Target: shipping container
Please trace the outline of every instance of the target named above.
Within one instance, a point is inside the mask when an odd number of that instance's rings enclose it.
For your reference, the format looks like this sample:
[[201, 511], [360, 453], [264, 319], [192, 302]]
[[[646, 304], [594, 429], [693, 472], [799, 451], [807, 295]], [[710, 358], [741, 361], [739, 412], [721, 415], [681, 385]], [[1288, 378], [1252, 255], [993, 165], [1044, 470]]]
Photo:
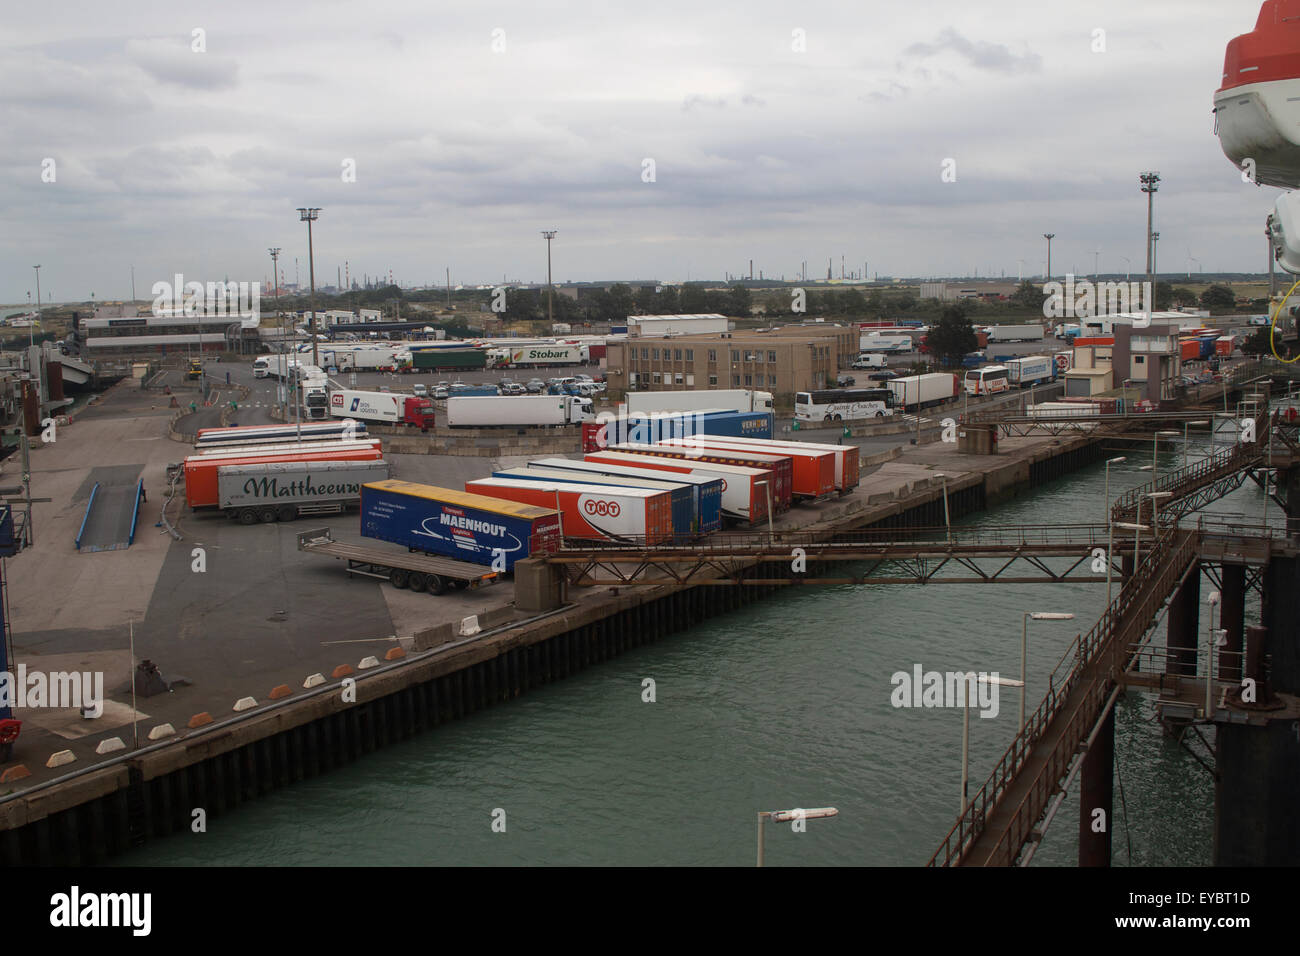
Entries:
[[570, 469], [556, 469], [538, 468], [531, 464], [526, 466], [494, 471], [491, 477], [498, 478], [556, 483], [607, 485], [613, 487], [639, 488], [664, 492], [670, 495], [672, 535], [675, 543], [686, 543], [698, 534], [693, 489], [682, 482], [675, 482], [665, 476], [657, 478], [642, 477], [638, 478], [618, 477], [582, 472]]
[[413, 368], [417, 370], [479, 370], [487, 367], [487, 351], [475, 348], [459, 349], [447, 348], [427, 348], [411, 352]]
[[561, 533], [563, 537], [616, 543], [652, 545], [673, 542], [672, 500], [668, 491], [615, 486], [564, 482], [546, 482], [501, 478], [484, 478], [465, 482], [466, 492], [541, 507], [555, 507], [561, 512]]
[[583, 426], [583, 451], [592, 451], [625, 442], [652, 444], [663, 438], [689, 437], [702, 434], [738, 437], [770, 438], [773, 432], [773, 416], [771, 412], [740, 412], [723, 409], [702, 409], [697, 411], [671, 412], [652, 414], [635, 414], [619, 417], [601, 416]]
[[768, 519], [768, 490], [775, 482], [770, 470], [679, 457], [657, 456], [606, 450], [585, 455], [585, 461], [597, 464], [641, 468], [677, 475], [688, 475], [719, 480], [721, 484], [721, 510], [725, 517], [754, 524]]
[[559, 515], [554, 506], [540, 507], [455, 490], [391, 479], [362, 486], [361, 533], [365, 537], [389, 541], [422, 552], [442, 555], [504, 571], [512, 570], [515, 562], [535, 553], [555, 551], [559, 545]]
[[828, 453], [834, 458], [834, 487], [842, 494], [850, 492], [860, 484], [860, 448], [855, 445], [833, 445], [821, 443], [750, 438], [728, 439], [721, 443], [729, 447], [750, 448], [761, 453], [778, 455], [785, 454], [786, 450]]
[[754, 468], [771, 472], [773, 477], [772, 499], [774, 511], [779, 513], [789, 509], [792, 503], [792, 462], [788, 457], [767, 455], [745, 450], [696, 449], [657, 444], [623, 443], [612, 446], [608, 450], [661, 457], [679, 458]]
[[661, 440], [658, 444], [695, 450], [713, 450], [736, 451], [746, 454], [761, 454], [775, 458], [789, 458], [791, 462], [791, 491], [795, 498], [816, 500], [831, 495], [835, 492], [835, 456], [829, 452], [812, 449], [799, 443], [789, 443], [778, 450], [768, 445], [762, 449], [743, 443], [733, 443], [724, 438], [708, 436], [694, 438]]
[[[670, 480], [684, 484], [691, 490], [694, 512], [700, 533], [709, 533], [721, 529], [723, 480], [686, 473], [672, 475]], [[623, 465], [559, 458], [546, 458], [530, 462], [526, 467], [550, 471], [572, 471], [578, 474], [599, 475], [636, 481], [646, 478], [653, 480], [663, 480], [662, 474], [643, 466]]]
[[215, 507], [219, 505], [218, 469], [224, 466], [260, 464], [276, 461], [287, 462], [320, 461], [374, 461], [382, 458], [381, 449], [374, 447], [342, 447], [335, 445], [334, 447], [314, 450], [255, 455], [237, 454], [229, 457], [223, 456], [195, 455], [185, 459], [182, 466], [187, 504], [192, 508]]

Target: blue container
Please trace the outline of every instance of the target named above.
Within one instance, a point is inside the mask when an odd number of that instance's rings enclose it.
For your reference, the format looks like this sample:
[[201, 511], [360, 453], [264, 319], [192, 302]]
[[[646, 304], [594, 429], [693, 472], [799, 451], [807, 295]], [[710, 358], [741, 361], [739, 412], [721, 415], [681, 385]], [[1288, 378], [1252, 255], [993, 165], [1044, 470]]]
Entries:
[[510, 571], [516, 562], [536, 551], [548, 551], [558, 546], [560, 526], [558, 511], [455, 490], [394, 480], [363, 484], [361, 495], [361, 534], [366, 537], [392, 542], [415, 550], [491, 567], [496, 559], [504, 557], [504, 569]]
[[694, 489], [685, 483], [677, 482], [671, 472], [661, 472], [664, 478], [653, 478], [649, 476], [642, 478], [608, 476], [592, 473], [586, 474], [571, 470], [557, 470], [521, 467], [493, 472], [494, 477], [553, 482], [606, 485], [617, 487], [642, 488], [669, 492], [670, 496], [673, 537], [679, 541], [686, 541], [695, 536], [697, 524]]
[[606, 429], [606, 447], [624, 443], [653, 444], [665, 439], [686, 438], [702, 435], [771, 439], [773, 435], [773, 412], [702, 411], [629, 416], [608, 421]]

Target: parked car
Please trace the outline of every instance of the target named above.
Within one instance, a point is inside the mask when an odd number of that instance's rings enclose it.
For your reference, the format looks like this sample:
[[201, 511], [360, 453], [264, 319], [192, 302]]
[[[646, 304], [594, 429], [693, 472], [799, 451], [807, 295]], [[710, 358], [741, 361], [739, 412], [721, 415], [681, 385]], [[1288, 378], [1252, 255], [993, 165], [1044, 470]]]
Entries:
[[856, 385], [856, 378], [847, 374], [840, 374], [837, 378], [837, 387], [851, 387]]
[[873, 373], [867, 376], [869, 381], [876, 382], [884, 382], [892, 379], [898, 377], [898, 373], [890, 370], [885, 370]]
[[532, 378], [526, 384], [526, 389], [529, 394], [540, 394], [546, 391], [548, 383], [538, 378]]
[[423, 383], [418, 383], [412, 386], [413, 394], [418, 397], [428, 397], [428, 389]]
[[500, 388], [502, 395], [523, 395], [527, 394], [527, 389], [522, 385], [512, 382], [501, 384]]

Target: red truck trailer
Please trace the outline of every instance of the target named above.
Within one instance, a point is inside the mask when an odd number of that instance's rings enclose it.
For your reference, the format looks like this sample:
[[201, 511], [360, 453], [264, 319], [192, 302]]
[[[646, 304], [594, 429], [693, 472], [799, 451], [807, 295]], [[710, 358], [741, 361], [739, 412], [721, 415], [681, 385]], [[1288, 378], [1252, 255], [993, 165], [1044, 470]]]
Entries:
[[655, 456], [606, 450], [587, 454], [583, 460], [591, 463], [641, 468], [651, 473], [678, 474], [722, 480], [721, 509], [726, 518], [757, 524], [768, 519], [767, 496], [763, 482], [774, 484], [772, 472], [768, 470], [672, 457]]
[[188, 505], [192, 508], [217, 507], [220, 503], [218, 479], [218, 469], [224, 466], [258, 464], [273, 462], [334, 461], [376, 461], [382, 458], [381, 449], [371, 447], [340, 449], [337, 442], [335, 448], [293, 453], [283, 453], [268, 455], [237, 455], [233, 457], [206, 455], [191, 456], [185, 459], [183, 465], [186, 499]]
[[533, 481], [525, 479], [492, 477], [467, 481], [464, 488], [467, 493], [541, 507], [557, 508], [561, 513], [561, 532], [564, 537], [651, 545], [672, 542], [673, 534], [671, 492], [664, 490], [582, 483]]
[[836, 471], [835, 457], [831, 452], [817, 450], [794, 443], [786, 443], [795, 447], [775, 448], [770, 443], [759, 446], [748, 444], [744, 439], [736, 440], [708, 435], [702, 435], [691, 438], [661, 440], [658, 444], [694, 449], [705, 449], [764, 454], [774, 457], [787, 457], [791, 460], [792, 476], [792, 493], [795, 497], [814, 500], [833, 495], [836, 489], [835, 477]]
[[772, 493], [774, 511], [779, 513], [790, 508], [793, 498], [793, 464], [789, 457], [765, 455], [753, 451], [734, 449], [694, 448], [657, 444], [622, 443], [613, 446], [608, 450], [732, 465], [770, 471], [773, 476], [774, 487]]
[[832, 445], [823, 443], [799, 442], [758, 438], [737, 438], [706, 435], [696, 436], [696, 440], [702, 440], [715, 447], [745, 448], [766, 454], [809, 453], [829, 453], [834, 460], [833, 469], [834, 489], [844, 495], [856, 488], [860, 481], [860, 449], [855, 445]]

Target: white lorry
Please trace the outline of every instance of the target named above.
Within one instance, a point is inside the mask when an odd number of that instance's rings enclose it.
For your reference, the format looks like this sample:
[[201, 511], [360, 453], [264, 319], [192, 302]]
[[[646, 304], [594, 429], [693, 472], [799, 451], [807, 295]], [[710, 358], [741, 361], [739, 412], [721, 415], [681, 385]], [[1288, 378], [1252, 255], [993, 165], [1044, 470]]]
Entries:
[[863, 352], [857, 356], [852, 364], [852, 368], [857, 369], [883, 369], [887, 367], [887, 360], [883, 354], [870, 352]]
[[533, 395], [529, 396], [474, 396], [450, 397], [447, 401], [446, 420], [448, 427], [499, 427], [556, 426], [581, 423], [595, 418], [592, 399], [568, 395]]
[[1052, 382], [1055, 378], [1056, 363], [1052, 357], [1042, 356], [1025, 356], [1005, 360], [1004, 364], [1008, 371], [1008, 382], [1012, 387], [1027, 388]]
[[625, 402], [619, 405], [619, 416], [658, 412], [693, 411], [726, 409], [740, 412], [773, 411], [773, 397], [770, 392], [744, 389], [700, 389], [696, 390], [637, 392], [629, 392]]
[[929, 373], [920, 375], [891, 379], [884, 383], [893, 395], [893, 406], [911, 411], [939, 404], [956, 396], [958, 392], [958, 377], [950, 373]]
[[904, 352], [913, 350], [913, 338], [909, 335], [884, 335], [877, 333], [860, 333], [859, 351], [863, 353], [872, 352]]
[[415, 426], [425, 430], [434, 426], [434, 406], [429, 398], [390, 392], [371, 392], [351, 390], [337, 390], [329, 394], [329, 410], [332, 417], [351, 418], [365, 421]]
[[988, 339], [989, 343], [1026, 342], [1041, 342], [1045, 337], [1044, 327], [1039, 324], [1029, 324], [1025, 325], [996, 325], [989, 328]]

